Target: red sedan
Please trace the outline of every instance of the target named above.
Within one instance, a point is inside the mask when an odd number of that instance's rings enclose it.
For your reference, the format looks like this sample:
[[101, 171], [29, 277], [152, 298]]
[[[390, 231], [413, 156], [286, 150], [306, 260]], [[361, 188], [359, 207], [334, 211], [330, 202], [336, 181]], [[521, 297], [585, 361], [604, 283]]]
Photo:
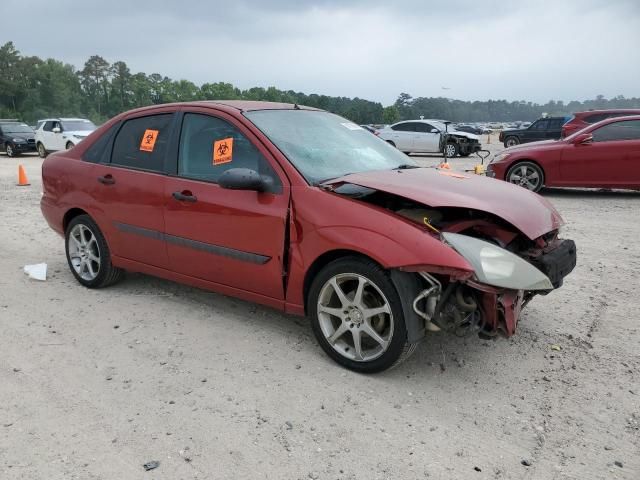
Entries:
[[456, 334], [513, 335], [522, 308], [537, 294], [546, 294], [560, 286], [577, 261], [574, 242], [557, 238], [562, 218], [544, 198], [514, 186], [486, 178], [417, 167], [410, 158], [350, 121], [326, 112], [301, 106], [258, 102], [221, 101], [162, 105], [134, 110], [115, 117], [73, 149], [50, 155], [43, 163], [42, 213], [51, 227], [64, 237], [69, 268], [80, 284], [90, 288], [105, 287], [121, 279], [124, 270], [140, 272], [257, 302], [294, 314], [308, 315], [320, 345], [336, 362], [360, 372], [377, 372], [406, 358], [428, 331], [445, 330]]
[[496, 155], [487, 168], [487, 175], [502, 180], [519, 185], [536, 192], [544, 186], [553, 187], [582, 187], [640, 189], [640, 116], [627, 116], [607, 119], [577, 132], [562, 140], [537, 142], [509, 148]]

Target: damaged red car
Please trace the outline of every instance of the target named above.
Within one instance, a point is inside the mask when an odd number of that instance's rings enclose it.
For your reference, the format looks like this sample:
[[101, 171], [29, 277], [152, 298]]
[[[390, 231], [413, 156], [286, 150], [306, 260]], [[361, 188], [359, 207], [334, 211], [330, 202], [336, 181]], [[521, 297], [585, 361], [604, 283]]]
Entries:
[[314, 333], [325, 352], [343, 366], [361, 372], [377, 372], [393, 366], [409, 356], [424, 336], [439, 330], [458, 335], [513, 336], [523, 307], [537, 295], [545, 295], [558, 288], [577, 263], [575, 243], [558, 237], [562, 219], [554, 207], [541, 196], [505, 182], [418, 166], [413, 160], [350, 121], [327, 112], [296, 105], [241, 101], [217, 101], [161, 105], [134, 110], [113, 118], [73, 149], [52, 154], [43, 163], [42, 213], [50, 226], [64, 237], [69, 268], [80, 284], [90, 288], [105, 287], [121, 279], [124, 271], [140, 272], [264, 304], [289, 313], [309, 316]]

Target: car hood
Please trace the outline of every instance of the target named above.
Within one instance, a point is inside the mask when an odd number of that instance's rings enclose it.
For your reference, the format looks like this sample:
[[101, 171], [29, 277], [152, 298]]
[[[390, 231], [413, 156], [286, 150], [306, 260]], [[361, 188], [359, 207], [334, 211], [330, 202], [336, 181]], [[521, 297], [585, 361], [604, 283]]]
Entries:
[[474, 140], [479, 140], [479, 136], [474, 134], [462, 131], [457, 130], [453, 129], [455, 130], [448, 130], [448, 132], [447, 133], [468, 138]]
[[35, 139], [34, 134], [28, 133], [15, 133], [7, 132], [5, 136], [5, 137], [13, 139], [17, 139], [26, 140], [24, 141]]
[[472, 174], [464, 174], [431, 168], [416, 168], [414, 169], [375, 171], [352, 174], [326, 182], [330, 185], [345, 184], [354, 184], [403, 197], [431, 207], [455, 207], [473, 209], [492, 214], [511, 224], [532, 240], [560, 227], [564, 223], [559, 213], [544, 197], [506, 182]]
[[544, 149], [557, 147], [562, 144], [562, 140], [544, 140], [542, 141], [530, 142], [510, 147], [502, 152], [511, 152], [512, 153], [522, 150], [527, 150], [533, 148], [537, 149], [542, 148]]

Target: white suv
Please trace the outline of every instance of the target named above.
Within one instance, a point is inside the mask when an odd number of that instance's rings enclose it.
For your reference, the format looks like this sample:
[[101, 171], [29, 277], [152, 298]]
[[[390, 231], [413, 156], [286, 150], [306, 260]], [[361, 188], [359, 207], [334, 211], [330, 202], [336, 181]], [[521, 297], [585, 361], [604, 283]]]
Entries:
[[97, 128], [90, 120], [78, 118], [51, 118], [38, 121], [38, 125], [35, 131], [35, 140], [38, 153], [43, 159], [49, 153], [60, 150], [69, 149], [76, 145]]

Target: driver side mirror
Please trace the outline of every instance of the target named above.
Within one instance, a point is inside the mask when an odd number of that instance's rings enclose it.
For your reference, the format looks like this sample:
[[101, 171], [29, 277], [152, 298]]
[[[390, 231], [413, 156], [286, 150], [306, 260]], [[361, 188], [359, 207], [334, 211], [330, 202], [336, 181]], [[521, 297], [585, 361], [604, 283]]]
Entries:
[[62, 130], [58, 127], [54, 127], [52, 130], [53, 133], [60, 133], [61, 131]]
[[266, 176], [262, 176], [254, 170], [246, 168], [231, 168], [223, 173], [218, 180], [220, 187], [233, 190], [247, 190], [261, 192], [266, 192], [270, 191], [273, 184], [273, 178]]
[[593, 135], [590, 133], [584, 133], [576, 136], [576, 137], [573, 141], [574, 145], [584, 145], [591, 144], [593, 141]]

